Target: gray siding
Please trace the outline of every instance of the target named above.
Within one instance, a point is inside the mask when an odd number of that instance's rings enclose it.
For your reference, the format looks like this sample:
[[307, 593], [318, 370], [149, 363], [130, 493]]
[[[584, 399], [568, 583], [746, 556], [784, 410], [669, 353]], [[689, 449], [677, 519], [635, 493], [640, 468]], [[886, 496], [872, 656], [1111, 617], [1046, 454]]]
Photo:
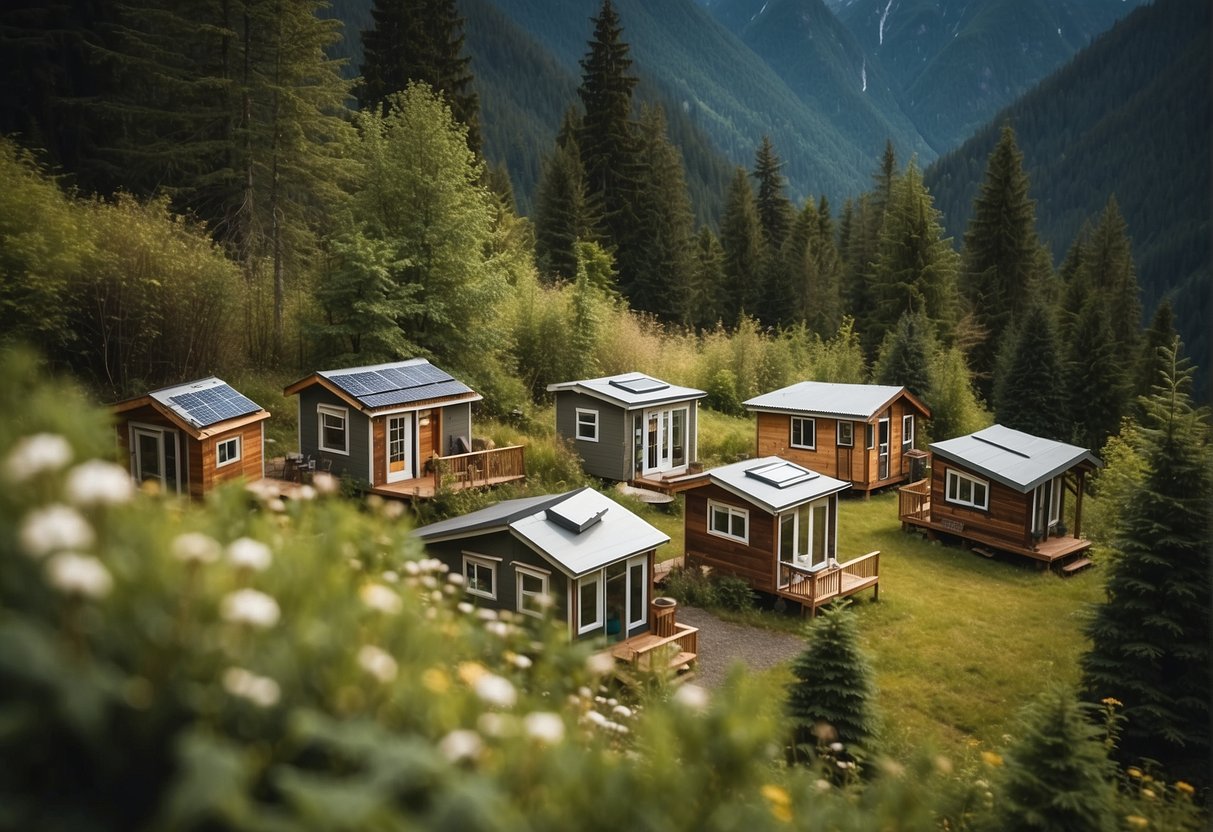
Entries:
[[[369, 482], [370, 464], [370, 419], [319, 384], [314, 384], [300, 391], [299, 436], [301, 453], [324, 460], [332, 460], [332, 473], [337, 476], [344, 476], [360, 481]], [[317, 407], [320, 403], [344, 408], [348, 411], [349, 455], [319, 451]]]
[[441, 439], [442, 454], [449, 454], [452, 447], [452, 440], [456, 437], [463, 437], [471, 448], [471, 402], [464, 402], [442, 408], [442, 417], [443, 435]]
[[[632, 464], [631, 415], [616, 405], [572, 391], [561, 391], [556, 393], [556, 417], [557, 433], [569, 440], [583, 461], [584, 470], [591, 475], [613, 480], [626, 481], [632, 479]], [[577, 408], [597, 410], [599, 414], [599, 437], [597, 442], [576, 439], [576, 412]]]

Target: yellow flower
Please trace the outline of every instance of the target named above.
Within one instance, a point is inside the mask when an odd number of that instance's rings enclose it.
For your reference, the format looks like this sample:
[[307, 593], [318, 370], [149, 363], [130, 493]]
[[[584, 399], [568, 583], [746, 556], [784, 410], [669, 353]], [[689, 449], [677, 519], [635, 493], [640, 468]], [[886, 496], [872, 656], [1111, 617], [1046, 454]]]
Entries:
[[1142, 777], [1142, 773], [1140, 769], [1136, 767], [1130, 767], [1125, 771], [1130, 777], [1138, 779]]
[[1149, 826], [1149, 820], [1139, 815], [1133, 815], [1126, 816], [1126, 820], [1129, 825], [1136, 828], [1145, 828]]
[[476, 684], [474, 683], [488, 672], [484, 666], [477, 662], [461, 662], [458, 667], [458, 676], [464, 683], [470, 686]]
[[773, 784], [764, 784], [761, 789], [762, 795], [769, 801], [772, 814], [776, 819], [785, 822], [791, 822], [792, 817], [790, 796], [784, 788]]
[[1123, 703], [1119, 700], [1113, 697], [1104, 697], [1101, 701], [1105, 706], [1114, 707], [1123, 707]]
[[1142, 788], [1142, 795], [1148, 799], [1153, 800], [1156, 796], [1155, 792], [1148, 788]]
[[1003, 764], [1003, 757], [995, 752], [988, 751], [982, 751], [981, 755], [983, 762], [990, 766], [997, 767]]
[[1175, 788], [1182, 793], [1189, 795], [1193, 795], [1195, 791], [1194, 787], [1190, 784], [1181, 780], [1175, 783]]

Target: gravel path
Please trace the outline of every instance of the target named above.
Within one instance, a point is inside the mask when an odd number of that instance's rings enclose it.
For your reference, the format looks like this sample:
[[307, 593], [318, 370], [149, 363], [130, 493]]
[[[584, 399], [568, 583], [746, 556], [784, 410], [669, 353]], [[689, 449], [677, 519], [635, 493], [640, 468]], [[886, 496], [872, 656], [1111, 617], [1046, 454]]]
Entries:
[[676, 613], [678, 623], [698, 627], [698, 663], [695, 682], [709, 689], [719, 687], [724, 681], [734, 663], [741, 662], [750, 670], [762, 671], [791, 660], [805, 649], [805, 641], [797, 636], [724, 621], [699, 608], [680, 605]]

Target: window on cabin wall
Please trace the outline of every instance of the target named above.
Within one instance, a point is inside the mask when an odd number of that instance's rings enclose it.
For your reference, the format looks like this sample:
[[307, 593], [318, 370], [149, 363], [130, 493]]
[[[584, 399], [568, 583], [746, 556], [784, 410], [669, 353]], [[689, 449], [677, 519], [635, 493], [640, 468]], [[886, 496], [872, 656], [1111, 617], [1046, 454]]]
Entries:
[[576, 408], [576, 439], [584, 441], [598, 442], [599, 437], [599, 414], [597, 410]]
[[714, 535], [731, 539], [748, 544], [748, 510], [713, 501], [708, 502], [708, 532]]
[[497, 600], [497, 583], [496, 578], [497, 564], [494, 560], [481, 556], [466, 554], [463, 557], [463, 570], [466, 590], [469, 594], [494, 600]]
[[318, 427], [318, 448], [323, 451], [348, 455], [349, 449], [348, 412], [347, 408], [340, 408], [327, 405], [317, 405]]
[[853, 447], [854, 437], [854, 423], [851, 421], [839, 421], [837, 424], [837, 444], [841, 447]]
[[814, 450], [816, 445], [815, 418], [793, 416], [791, 420], [791, 428], [790, 445], [796, 448]]
[[542, 618], [545, 614], [546, 609], [551, 606], [551, 602], [549, 590], [549, 575], [542, 571], [521, 566], [515, 566], [516, 580], [517, 611], [522, 614], [538, 618]]
[[241, 438], [237, 436], [216, 443], [216, 467], [221, 467], [237, 461], [241, 458]]
[[953, 469], [948, 469], [946, 477], [946, 489], [945, 494], [947, 502], [983, 510], [988, 509], [988, 482], [984, 480], [961, 473]]
[[915, 427], [913, 414], [903, 415], [902, 434], [902, 446], [903, 452], [911, 449], [914, 443], [914, 431]]

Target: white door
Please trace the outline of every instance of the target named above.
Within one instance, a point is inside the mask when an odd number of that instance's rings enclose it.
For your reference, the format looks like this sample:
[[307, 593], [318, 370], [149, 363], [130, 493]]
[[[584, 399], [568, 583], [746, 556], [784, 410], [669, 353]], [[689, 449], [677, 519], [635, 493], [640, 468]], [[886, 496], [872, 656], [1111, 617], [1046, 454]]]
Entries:
[[389, 417], [387, 422], [388, 438], [387, 471], [387, 482], [393, 482], [413, 478], [415, 475], [413, 465], [415, 455], [413, 447], [414, 439], [412, 427], [413, 413]]
[[665, 473], [686, 466], [688, 449], [688, 408], [683, 408], [654, 410], [646, 411], [643, 418], [644, 452], [644, 462], [642, 470], [644, 475]]
[[[829, 499], [825, 498], [807, 505], [803, 505], [779, 516], [779, 558], [781, 562], [791, 564], [804, 569], [815, 569], [826, 564], [829, 535]], [[786, 586], [788, 577], [781, 568], [782, 584]]]
[[175, 430], [138, 426], [131, 426], [131, 442], [133, 451], [132, 468], [132, 475], [137, 482], [155, 481], [165, 490], [180, 491], [178, 434]]

